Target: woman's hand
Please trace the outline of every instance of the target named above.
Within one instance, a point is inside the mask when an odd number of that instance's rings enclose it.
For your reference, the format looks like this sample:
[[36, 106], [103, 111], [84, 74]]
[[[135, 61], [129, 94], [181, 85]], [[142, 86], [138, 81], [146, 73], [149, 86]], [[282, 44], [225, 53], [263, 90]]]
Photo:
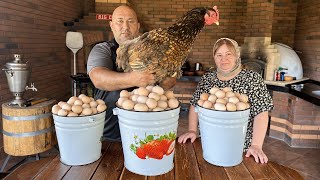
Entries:
[[252, 155], [257, 163], [259, 163], [260, 160], [260, 163], [266, 163], [268, 162], [268, 158], [267, 157], [263, 151], [262, 148], [261, 148], [256, 145], [251, 145], [248, 150], [246, 154], [246, 157], [250, 157]]
[[194, 142], [197, 136], [195, 131], [193, 131], [189, 130], [188, 132], [182, 135], [178, 138], [178, 142], [181, 143], [186, 143], [187, 140], [190, 139], [192, 143]]

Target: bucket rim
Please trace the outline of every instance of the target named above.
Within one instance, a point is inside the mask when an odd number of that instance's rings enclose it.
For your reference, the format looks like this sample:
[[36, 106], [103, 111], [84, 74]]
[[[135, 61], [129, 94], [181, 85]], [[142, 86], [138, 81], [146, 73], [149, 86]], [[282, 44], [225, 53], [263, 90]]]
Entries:
[[116, 107], [124, 111], [130, 112], [141, 113], [141, 112], [146, 113], [157, 113], [162, 112], [171, 111], [181, 108], [181, 104], [179, 101], [179, 106], [175, 108], [171, 109], [168, 109], [160, 111], [140, 111], [128, 110], [124, 109], [116, 104], [118, 103], [116, 101], [115, 105]]
[[228, 110], [225, 111], [212, 109], [206, 108], [202, 106], [201, 106], [197, 103], [196, 105], [201, 108], [208, 110], [220, 112], [238, 112], [250, 110], [250, 107], [243, 110], [231, 111], [226, 111]]
[[79, 118], [88, 117], [98, 115], [103, 113], [106, 112], [107, 109], [103, 111], [98, 113], [84, 116], [63, 116], [52, 113], [52, 115], [60, 117], [68, 118], [66, 117]]

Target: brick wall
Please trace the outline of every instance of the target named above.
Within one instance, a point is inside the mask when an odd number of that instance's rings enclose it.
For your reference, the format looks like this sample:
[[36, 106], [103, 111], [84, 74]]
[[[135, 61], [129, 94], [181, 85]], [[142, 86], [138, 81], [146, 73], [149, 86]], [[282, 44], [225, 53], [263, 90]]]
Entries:
[[247, 0], [247, 10], [245, 22], [246, 26], [245, 36], [250, 37], [271, 37], [272, 33], [272, 22], [274, 10], [274, 4], [267, 0]]
[[298, 5], [295, 35], [294, 40], [294, 48], [301, 52], [299, 56], [302, 62], [304, 76], [315, 80], [320, 81], [320, 10], [319, 12], [320, 6], [320, 2], [317, 0], [312, 0], [304, 1], [300, 0]]
[[320, 148], [320, 134], [319, 136], [320, 128], [320, 106], [315, 105], [293, 95], [283, 92], [273, 91], [274, 110], [272, 110], [270, 114], [271, 118], [269, 136], [275, 138], [282, 140], [292, 147], [301, 147], [316, 148]]
[[274, 9], [272, 25], [272, 42], [280, 42], [284, 44], [286, 44], [291, 47], [293, 47], [294, 43], [295, 27], [296, 23], [297, 9], [298, 4], [296, 1], [292, 1], [274, 0]]
[[130, 0], [130, 2], [136, 10], [139, 18], [144, 27], [148, 30], [151, 30], [157, 28], [164, 28], [174, 23], [177, 19], [181, 17], [189, 10], [195, 7], [204, 6], [213, 7], [213, 5], [217, 5], [221, 15], [220, 18], [220, 26], [213, 25], [204, 27], [203, 31], [198, 36], [194, 44], [193, 49], [189, 57], [190, 64], [193, 66], [196, 62], [200, 62], [204, 65], [204, 69], [207, 69], [213, 65], [212, 52], [212, 48], [216, 40], [221, 37], [228, 37], [233, 38], [240, 42], [243, 42], [245, 27], [244, 23], [246, 10], [246, 1], [241, 0], [227, 1], [220, 0], [212, 2], [208, 1], [179, 0], [165, 1], [157, 1], [157, 3], [149, 0]]
[[[33, 97], [49, 97], [59, 100], [70, 95], [70, 81], [69, 76], [71, 72], [70, 62], [71, 52], [65, 45], [65, 34], [69, 28], [63, 26], [63, 22], [72, 20], [79, 17], [82, 12], [81, 0], [63, 1], [65, 0], [47, 1], [16, 1], [4, 0], [0, 2], [0, 60], [2, 65], [13, 60], [13, 54], [17, 53], [23, 55], [23, 60], [29, 62], [32, 67], [32, 73], [31, 80], [35, 85], [38, 90], [37, 92], [27, 92], [24, 98]], [[0, 104], [13, 98], [8, 88], [6, 77], [4, 71], [0, 75]]]

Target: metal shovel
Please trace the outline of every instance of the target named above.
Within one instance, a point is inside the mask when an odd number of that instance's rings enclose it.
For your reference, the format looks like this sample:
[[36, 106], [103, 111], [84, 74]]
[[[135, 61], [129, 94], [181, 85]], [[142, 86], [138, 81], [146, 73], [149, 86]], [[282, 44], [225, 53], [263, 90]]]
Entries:
[[[81, 32], [72, 32], [68, 31], [66, 35], [66, 46], [73, 52], [74, 56], [74, 60], [73, 67], [74, 65], [73, 71], [73, 75], [76, 75], [76, 55], [77, 51], [83, 47], [83, 37]], [[74, 81], [73, 86], [74, 94], [72, 95], [76, 96], [76, 84]]]

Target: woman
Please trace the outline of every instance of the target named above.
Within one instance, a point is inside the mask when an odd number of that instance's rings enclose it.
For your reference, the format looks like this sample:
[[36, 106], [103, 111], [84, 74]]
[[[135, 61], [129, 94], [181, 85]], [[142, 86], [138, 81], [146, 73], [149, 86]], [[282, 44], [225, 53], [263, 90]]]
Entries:
[[250, 113], [246, 137], [244, 146], [244, 150], [247, 151], [246, 157], [253, 156], [256, 162], [267, 163], [268, 159], [262, 149], [263, 144], [268, 124], [268, 111], [272, 109], [273, 105], [271, 97], [261, 76], [257, 73], [250, 70], [241, 69], [240, 49], [236, 41], [228, 38], [222, 38], [217, 40], [213, 48], [213, 55], [217, 70], [213, 72], [205, 74], [201, 79], [194, 93], [190, 103], [191, 105], [189, 111], [189, 131], [178, 138], [179, 143], [184, 143], [190, 138], [192, 143], [196, 139], [198, 126], [198, 115], [195, 111], [195, 107], [202, 93], [208, 93], [212, 87], [217, 87], [222, 88], [227, 87], [231, 87], [233, 91], [245, 94], [249, 97], [250, 109]]

